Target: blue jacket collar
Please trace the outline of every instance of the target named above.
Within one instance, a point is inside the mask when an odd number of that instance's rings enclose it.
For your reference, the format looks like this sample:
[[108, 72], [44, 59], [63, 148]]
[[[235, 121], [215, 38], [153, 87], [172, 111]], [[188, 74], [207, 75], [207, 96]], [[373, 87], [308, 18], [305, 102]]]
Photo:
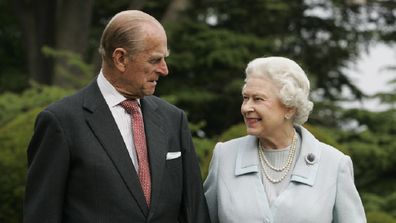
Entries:
[[257, 138], [254, 136], [249, 135], [244, 137], [243, 136], [240, 148], [238, 148], [238, 153], [236, 158], [236, 162], [235, 175], [237, 176], [249, 173], [253, 173], [258, 172], [259, 162], [258, 158], [257, 143]]
[[[301, 149], [297, 158], [296, 164], [292, 172], [291, 181], [297, 182], [313, 186], [315, 181], [320, 161], [321, 152], [320, 151], [320, 142], [307, 130], [301, 126], [295, 126], [296, 130], [300, 135], [302, 140], [301, 143]], [[257, 148], [257, 137], [248, 135], [240, 139], [243, 140], [240, 145], [236, 159], [236, 163], [235, 174], [237, 176], [246, 174], [251, 173], [257, 173], [259, 170], [259, 162]]]

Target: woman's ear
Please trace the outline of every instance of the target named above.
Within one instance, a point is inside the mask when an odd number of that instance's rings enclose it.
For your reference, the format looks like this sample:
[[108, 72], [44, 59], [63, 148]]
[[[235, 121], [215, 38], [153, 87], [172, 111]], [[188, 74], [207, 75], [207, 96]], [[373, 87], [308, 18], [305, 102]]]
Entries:
[[116, 69], [117, 69], [121, 72], [125, 72], [128, 61], [128, 57], [127, 52], [125, 49], [121, 48], [116, 48], [113, 52], [112, 59], [113, 57], [113, 63]]
[[292, 107], [294, 108], [286, 108], [285, 119], [288, 119], [286, 120], [290, 119], [295, 116], [296, 112], [296, 108]]

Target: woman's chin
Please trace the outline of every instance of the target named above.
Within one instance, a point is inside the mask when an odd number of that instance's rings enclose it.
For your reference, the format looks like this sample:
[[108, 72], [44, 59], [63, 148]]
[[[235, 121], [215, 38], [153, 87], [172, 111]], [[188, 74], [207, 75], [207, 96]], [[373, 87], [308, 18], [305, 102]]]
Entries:
[[247, 127], [247, 134], [249, 135], [258, 136], [259, 135], [259, 131], [256, 129], [251, 128]]

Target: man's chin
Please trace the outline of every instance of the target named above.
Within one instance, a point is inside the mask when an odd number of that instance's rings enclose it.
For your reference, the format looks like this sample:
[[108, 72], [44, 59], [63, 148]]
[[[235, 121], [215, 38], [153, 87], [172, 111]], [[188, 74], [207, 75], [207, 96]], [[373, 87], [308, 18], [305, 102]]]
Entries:
[[153, 89], [147, 89], [143, 92], [144, 94], [144, 96], [149, 96], [154, 94], [155, 92], [155, 88], [151, 88]]

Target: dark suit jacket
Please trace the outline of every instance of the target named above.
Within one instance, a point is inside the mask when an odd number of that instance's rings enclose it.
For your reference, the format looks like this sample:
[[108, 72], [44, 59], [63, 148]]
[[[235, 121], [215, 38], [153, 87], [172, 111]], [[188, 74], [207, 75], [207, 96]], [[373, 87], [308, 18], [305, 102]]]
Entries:
[[[74, 95], [53, 104], [40, 113], [36, 121], [35, 131], [28, 149], [28, 169], [24, 211], [24, 223], [65, 222], [121, 223], [148, 222], [209, 222], [206, 203], [203, 194], [199, 166], [192, 142], [187, 120], [183, 112], [179, 109], [154, 96], [144, 97], [141, 102], [150, 161], [152, 184], [151, 207], [147, 207], [137, 174], [131, 161], [124, 142], [111, 113], [95, 81]], [[180, 151], [182, 155], [178, 159], [166, 160], [166, 153]]]

